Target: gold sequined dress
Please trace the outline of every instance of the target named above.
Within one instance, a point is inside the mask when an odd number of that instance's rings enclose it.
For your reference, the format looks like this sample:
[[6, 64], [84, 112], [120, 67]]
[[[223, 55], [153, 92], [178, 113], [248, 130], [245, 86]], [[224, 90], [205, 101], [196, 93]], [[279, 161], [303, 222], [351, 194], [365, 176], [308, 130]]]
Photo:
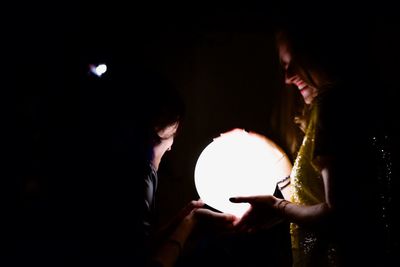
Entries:
[[[311, 109], [310, 117], [301, 146], [296, 157], [291, 174], [291, 183], [293, 187], [293, 193], [291, 199], [292, 202], [300, 205], [314, 205], [325, 201], [323, 181], [319, 169], [313, 163], [317, 123], [319, 110], [318, 106], [314, 105]], [[292, 240], [293, 266], [334, 266], [334, 250], [323, 232], [302, 227], [292, 222], [290, 228]]]

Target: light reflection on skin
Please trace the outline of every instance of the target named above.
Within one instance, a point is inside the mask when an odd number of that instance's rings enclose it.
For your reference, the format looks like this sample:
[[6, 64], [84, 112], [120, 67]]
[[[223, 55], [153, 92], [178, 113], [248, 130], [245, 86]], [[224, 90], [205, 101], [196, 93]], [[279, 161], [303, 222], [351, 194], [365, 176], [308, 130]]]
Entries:
[[152, 165], [156, 168], [154, 169], [158, 170], [159, 165], [163, 156], [166, 152], [171, 150], [174, 141], [175, 135], [179, 126], [179, 125], [178, 121], [177, 123], [171, 125], [166, 127], [166, 128], [159, 130], [157, 133], [161, 140], [159, 144], [156, 144], [153, 148], [153, 154], [154, 156], [152, 160]]
[[[281, 40], [278, 44], [279, 54], [280, 60], [285, 72], [285, 83], [289, 85], [293, 85], [297, 87], [301, 94], [306, 104], [311, 104], [315, 98], [318, 94], [318, 90], [316, 86], [312, 85], [308, 78], [307, 80], [307, 75], [303, 68], [297, 63], [292, 54], [291, 50], [289, 46], [285, 40]], [[318, 83], [319, 79], [318, 78], [320, 75], [317, 73], [310, 71], [309, 70], [309, 74], [312, 78], [314, 82]]]

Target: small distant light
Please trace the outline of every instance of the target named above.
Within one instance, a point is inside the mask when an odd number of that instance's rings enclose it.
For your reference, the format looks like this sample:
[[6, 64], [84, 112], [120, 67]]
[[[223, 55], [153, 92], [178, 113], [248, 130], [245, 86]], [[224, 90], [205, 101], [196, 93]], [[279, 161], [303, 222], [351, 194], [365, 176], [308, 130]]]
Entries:
[[107, 67], [106, 64], [100, 64], [98, 65], [90, 65], [90, 70], [91, 72], [99, 77], [100, 77], [107, 71]]

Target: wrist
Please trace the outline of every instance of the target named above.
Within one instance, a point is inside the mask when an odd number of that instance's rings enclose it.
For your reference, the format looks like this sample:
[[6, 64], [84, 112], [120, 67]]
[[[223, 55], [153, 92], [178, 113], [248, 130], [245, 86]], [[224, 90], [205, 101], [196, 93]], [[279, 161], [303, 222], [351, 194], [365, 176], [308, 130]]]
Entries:
[[192, 214], [188, 214], [190, 215], [185, 216], [177, 226], [175, 230], [170, 237], [170, 239], [175, 240], [179, 242], [182, 247], [188, 237], [192, 232], [196, 222], [194, 217]]
[[286, 207], [290, 202], [284, 199], [279, 199], [275, 204], [274, 206], [276, 210], [281, 216], [285, 216], [285, 211]]

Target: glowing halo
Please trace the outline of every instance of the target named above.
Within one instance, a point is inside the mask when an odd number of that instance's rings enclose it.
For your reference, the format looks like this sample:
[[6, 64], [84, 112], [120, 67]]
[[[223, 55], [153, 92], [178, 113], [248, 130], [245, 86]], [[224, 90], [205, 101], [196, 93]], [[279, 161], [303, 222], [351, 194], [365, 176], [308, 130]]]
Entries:
[[290, 174], [292, 168], [290, 161], [284, 151], [273, 142], [263, 135], [251, 132], [249, 133], [242, 129], [235, 129], [222, 134], [211, 142], [201, 153], [196, 163], [194, 176], [196, 189], [201, 199], [208, 205], [220, 211], [232, 214], [240, 218], [250, 205], [246, 203], [231, 203], [228, 198], [236, 196], [267, 195], [272, 195], [275, 190], [277, 182]]

